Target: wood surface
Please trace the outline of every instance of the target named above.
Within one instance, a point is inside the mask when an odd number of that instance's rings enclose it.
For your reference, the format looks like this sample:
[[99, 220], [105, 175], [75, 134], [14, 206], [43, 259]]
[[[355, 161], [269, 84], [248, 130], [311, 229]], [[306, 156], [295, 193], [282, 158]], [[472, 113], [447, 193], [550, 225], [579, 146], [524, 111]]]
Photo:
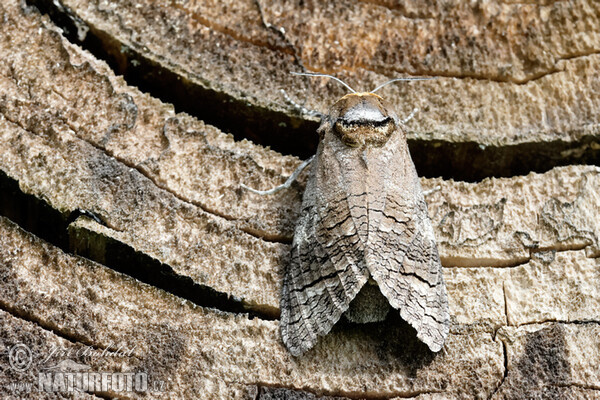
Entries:
[[[600, 202], [599, 135], [600, 105], [600, 12], [597, 1], [502, 2], [412, 1], [273, 2], [259, 1], [159, 1], [7, 0], [0, 4], [0, 361], [0, 398], [166, 398], [315, 399], [325, 396], [374, 399], [519, 398], [535, 397], [600, 398]], [[241, 183], [264, 190], [283, 182], [315, 149], [317, 120], [299, 115], [281, 92], [310, 109], [324, 111], [346, 92], [333, 82], [290, 75], [291, 70], [332, 73], [364, 91], [396, 76], [436, 76], [434, 80], [388, 86], [380, 92], [402, 116], [420, 110], [408, 126], [409, 147], [424, 189], [441, 187], [426, 198], [444, 270], [451, 316], [450, 334], [441, 353], [431, 353], [400, 318], [365, 326], [340, 324], [303, 357], [295, 358], [282, 345], [278, 327], [281, 271], [289, 261], [290, 245], [307, 174], [289, 189], [265, 198], [243, 190]], [[155, 385], [150, 392], [89, 391], [85, 393], [27, 392], [15, 382], [38, 384], [38, 374], [50, 365], [41, 361], [55, 348], [90, 351], [65, 358], [96, 371], [145, 371]], [[9, 350], [21, 342], [36, 356], [27, 372], [16, 371], [9, 362]], [[133, 351], [124, 357], [106, 357], [104, 353], [120, 345]]]

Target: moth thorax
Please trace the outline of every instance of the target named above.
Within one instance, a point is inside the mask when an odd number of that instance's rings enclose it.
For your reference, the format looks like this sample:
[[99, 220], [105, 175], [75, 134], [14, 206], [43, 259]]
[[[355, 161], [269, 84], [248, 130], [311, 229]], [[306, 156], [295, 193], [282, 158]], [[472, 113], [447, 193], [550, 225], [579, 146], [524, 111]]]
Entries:
[[[396, 128], [396, 123], [381, 106], [378, 96], [373, 95], [367, 96], [354, 96], [341, 99], [343, 100], [347, 99], [341, 108], [339, 116], [335, 122], [333, 128], [334, 132], [345, 145], [352, 147], [361, 147], [366, 144], [378, 147], [383, 146], [387, 141]], [[349, 101], [354, 100], [352, 105]]]

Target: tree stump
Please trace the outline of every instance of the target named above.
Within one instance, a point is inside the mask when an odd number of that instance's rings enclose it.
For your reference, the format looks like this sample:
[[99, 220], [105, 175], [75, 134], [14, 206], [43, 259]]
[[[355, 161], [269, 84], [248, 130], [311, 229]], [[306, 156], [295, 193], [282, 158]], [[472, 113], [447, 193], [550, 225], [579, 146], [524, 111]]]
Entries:
[[[222, 399], [415, 398], [600, 398], [600, 167], [600, 20], [600, 4], [586, 1], [498, 2], [430, 2], [352, 1], [321, 4], [314, 2], [146, 1], [6, 0], [0, 6], [0, 344], [0, 392], [3, 398], [193, 398]], [[421, 110], [408, 125], [409, 145], [424, 189], [441, 188], [426, 197], [447, 282], [451, 320], [450, 334], [441, 353], [432, 353], [396, 315], [383, 323], [360, 324], [340, 323], [307, 354], [293, 358], [282, 344], [278, 328], [280, 287], [307, 174], [288, 190], [261, 197], [241, 188], [242, 183], [262, 190], [280, 184], [316, 149], [318, 120], [297, 114], [289, 99], [322, 113], [345, 92], [336, 82], [290, 75], [294, 72], [315, 71], [334, 74], [356, 89], [367, 91], [397, 76], [426, 76], [438, 79], [392, 85], [380, 90], [402, 116]], [[69, 376], [90, 376], [108, 372], [109, 379], [69, 393]], [[133, 386], [119, 386], [116, 376], [133, 379]]]

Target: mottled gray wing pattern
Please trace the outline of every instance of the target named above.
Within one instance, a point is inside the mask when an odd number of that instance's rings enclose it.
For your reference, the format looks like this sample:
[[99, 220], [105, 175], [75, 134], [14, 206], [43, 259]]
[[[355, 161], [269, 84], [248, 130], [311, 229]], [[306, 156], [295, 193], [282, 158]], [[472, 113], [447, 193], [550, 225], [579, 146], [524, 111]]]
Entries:
[[402, 318], [416, 329], [418, 338], [428, 345], [431, 350], [439, 352], [448, 333], [449, 319], [446, 293], [436, 244], [419, 180], [402, 134], [397, 134], [382, 147], [350, 149], [332, 135], [325, 136], [320, 144], [304, 196], [302, 210], [296, 227], [290, 263], [284, 277], [281, 302], [281, 331], [284, 342], [293, 355], [298, 355], [314, 346], [319, 336], [327, 334], [345, 311], [371, 275], [391, 306], [399, 310]]
[[377, 171], [377, 176], [370, 175], [369, 196], [369, 222], [368, 243], [365, 250], [366, 263], [371, 275], [378, 284], [381, 291], [393, 307], [399, 310], [402, 318], [416, 329], [418, 338], [429, 346], [432, 351], [439, 351], [442, 347], [449, 330], [449, 317], [446, 290], [434, 235], [420, 183], [405, 141], [390, 141], [390, 152], [380, 152], [369, 159], [369, 171]]
[[[345, 311], [367, 280], [369, 275], [364, 260], [364, 245], [357, 233], [359, 228], [355, 224], [366, 223], [366, 212], [356, 211], [365, 207], [355, 203], [347, 191], [346, 175], [343, 163], [338, 162], [331, 147], [321, 144], [312, 167], [312, 172], [305, 191], [301, 214], [297, 223], [292, 248], [291, 261], [284, 276], [281, 301], [281, 333], [284, 342], [293, 355], [298, 355], [313, 347], [319, 336], [327, 334]], [[352, 216], [362, 217], [357, 219]]]

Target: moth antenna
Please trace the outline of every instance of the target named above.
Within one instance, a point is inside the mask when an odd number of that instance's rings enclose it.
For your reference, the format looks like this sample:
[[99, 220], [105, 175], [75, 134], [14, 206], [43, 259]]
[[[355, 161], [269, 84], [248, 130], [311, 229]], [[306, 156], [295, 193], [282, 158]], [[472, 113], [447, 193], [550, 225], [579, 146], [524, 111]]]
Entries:
[[374, 93], [385, 86], [391, 83], [399, 81], [410, 81], [427, 80], [438, 79], [435, 77], [408, 77], [406, 78], [396, 78], [388, 81], [378, 86], [373, 90], [372, 89], [371, 93]]
[[314, 110], [310, 110], [294, 101], [294, 100], [290, 98], [286, 91], [282, 89], [280, 89], [280, 91], [283, 95], [286, 101], [290, 103], [296, 110], [298, 112], [302, 115], [310, 116], [314, 116], [318, 117], [322, 119], [324, 116], [321, 112]]
[[290, 73], [294, 75], [305, 76], [328, 77], [342, 84], [343, 85], [353, 93], [357, 92], [347, 84], [340, 79], [334, 76], [326, 74], [316, 73], [306, 73], [292, 72]]

